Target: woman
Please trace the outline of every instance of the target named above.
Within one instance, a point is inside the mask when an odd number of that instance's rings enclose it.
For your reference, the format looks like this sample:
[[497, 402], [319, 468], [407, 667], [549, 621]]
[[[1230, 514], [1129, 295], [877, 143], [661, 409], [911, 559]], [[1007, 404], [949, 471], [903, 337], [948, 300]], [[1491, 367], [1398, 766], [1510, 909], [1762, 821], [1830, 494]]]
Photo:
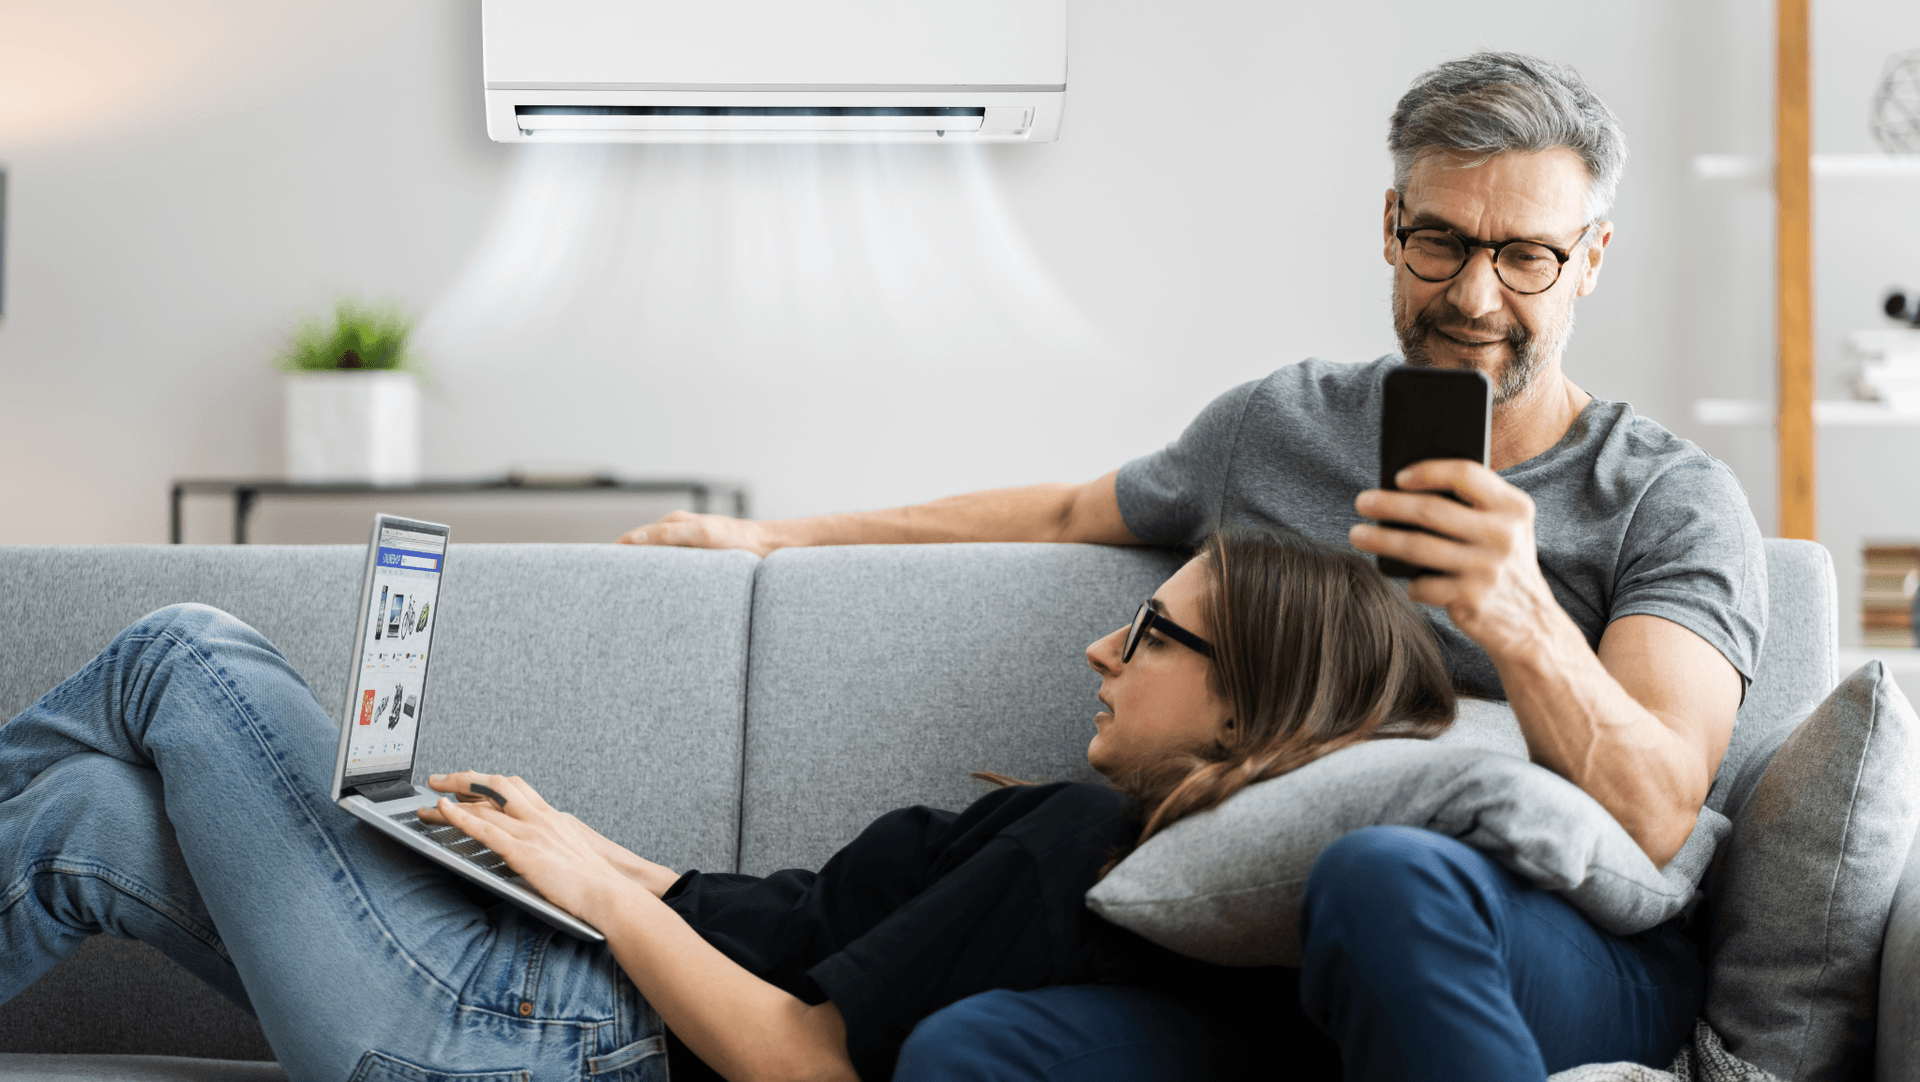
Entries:
[[[708, 1067], [728, 1078], [886, 1078], [912, 1025], [941, 1006], [983, 990], [1116, 981], [1204, 998], [1226, 972], [1175, 957], [1091, 915], [1081, 899], [1106, 866], [1142, 838], [1255, 782], [1380, 731], [1435, 732], [1451, 718], [1452, 695], [1431, 635], [1401, 596], [1361, 558], [1274, 537], [1220, 535], [1158, 590], [1133, 622], [1087, 648], [1103, 686], [1089, 762], [1121, 787], [1008, 785], [957, 814], [910, 808], [881, 817], [821, 870], [764, 877], [672, 872], [634, 855], [552, 808], [519, 779], [465, 773], [429, 779], [450, 798], [428, 813], [489, 845], [546, 897], [604, 931], [607, 944], [583, 944], [461, 885], [364, 830], [326, 800], [336, 728], [282, 656], [249, 627], [201, 605], [161, 610], [121, 634], [99, 657], [0, 730], [0, 1000], [17, 993], [91, 934], [103, 931], [149, 941], [256, 1014], [293, 1079], [665, 1078], [666, 1032], [680, 1044], [673, 1067], [696, 1076]], [[505, 803], [471, 798], [478, 785], [500, 793]]]

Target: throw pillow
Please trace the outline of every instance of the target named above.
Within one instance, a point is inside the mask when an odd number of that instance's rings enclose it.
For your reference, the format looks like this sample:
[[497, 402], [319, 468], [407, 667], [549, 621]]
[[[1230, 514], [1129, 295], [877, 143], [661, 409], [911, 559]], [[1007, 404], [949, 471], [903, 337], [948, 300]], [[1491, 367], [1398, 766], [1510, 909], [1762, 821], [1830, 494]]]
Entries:
[[1537, 884], [1560, 892], [1601, 927], [1623, 935], [1651, 928], [1686, 909], [1728, 823], [1723, 816], [1706, 809], [1679, 855], [1660, 870], [1594, 799], [1561, 777], [1514, 756], [1479, 748], [1405, 739], [1384, 739], [1342, 750], [1289, 774], [1246, 788], [1215, 809], [1189, 817], [1158, 834], [1126, 858], [1088, 894], [1088, 904], [1104, 917], [1177, 952], [1222, 965], [1299, 965], [1298, 914], [1309, 870], [1325, 847], [1353, 830], [1372, 825], [1408, 825], [1434, 830], [1488, 852], [1509, 869]]
[[1848, 1079], [1872, 1048], [1877, 964], [1892, 900], [1920, 819], [1920, 721], [1877, 660], [1851, 675], [1783, 742], [1748, 798], [1729, 810], [1735, 827], [1726, 851], [1715, 867], [1706, 1017], [1734, 1055], [1782, 1077], [1807, 1080]]

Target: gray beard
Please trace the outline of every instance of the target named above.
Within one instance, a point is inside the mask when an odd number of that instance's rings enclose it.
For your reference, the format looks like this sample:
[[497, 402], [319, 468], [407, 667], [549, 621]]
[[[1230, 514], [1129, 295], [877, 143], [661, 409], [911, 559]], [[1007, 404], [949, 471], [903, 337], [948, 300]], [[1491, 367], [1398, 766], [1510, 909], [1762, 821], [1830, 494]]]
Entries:
[[[1512, 357], [1496, 379], [1493, 405], [1497, 408], [1522, 395], [1530, 388], [1542, 362], [1558, 353], [1570, 337], [1573, 324], [1573, 308], [1570, 301], [1561, 317], [1550, 322], [1543, 335], [1537, 336], [1517, 323], [1506, 330], [1505, 335]], [[1394, 327], [1406, 364], [1422, 367], [1439, 367], [1425, 347], [1429, 335], [1437, 332], [1440, 321], [1433, 313], [1434, 304], [1417, 313], [1406, 314], [1400, 279], [1396, 274], [1392, 302]], [[1453, 326], [1473, 326], [1472, 322], [1453, 309], [1453, 318], [1446, 321]], [[1451, 309], [1442, 298], [1435, 304]]]

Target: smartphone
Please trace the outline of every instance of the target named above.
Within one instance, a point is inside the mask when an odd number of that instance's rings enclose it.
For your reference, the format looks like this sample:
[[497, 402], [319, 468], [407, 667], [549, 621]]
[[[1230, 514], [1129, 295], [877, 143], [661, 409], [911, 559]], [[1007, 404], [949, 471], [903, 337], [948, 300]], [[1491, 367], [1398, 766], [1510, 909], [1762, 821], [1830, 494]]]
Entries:
[[[1466, 459], [1488, 465], [1493, 391], [1488, 377], [1480, 371], [1401, 366], [1393, 369], [1385, 376], [1381, 420], [1379, 488], [1397, 491], [1394, 479], [1400, 470], [1417, 462], [1434, 459]], [[1379, 569], [1388, 576], [1411, 578], [1438, 572], [1397, 559], [1383, 556], [1377, 558]], [[1380, 526], [1429, 532], [1420, 527], [1382, 521]]]

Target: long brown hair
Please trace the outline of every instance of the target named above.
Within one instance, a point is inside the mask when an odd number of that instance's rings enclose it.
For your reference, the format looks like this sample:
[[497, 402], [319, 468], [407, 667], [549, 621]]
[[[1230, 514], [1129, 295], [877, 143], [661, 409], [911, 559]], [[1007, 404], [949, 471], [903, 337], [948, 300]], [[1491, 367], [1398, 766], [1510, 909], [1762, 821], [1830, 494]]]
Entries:
[[1209, 535], [1196, 558], [1208, 564], [1210, 586], [1203, 596], [1202, 617], [1214, 654], [1209, 679], [1215, 693], [1231, 705], [1232, 725], [1214, 747], [1148, 764], [1116, 784], [1139, 801], [1144, 821], [1139, 843], [1188, 815], [1216, 807], [1246, 786], [1290, 772], [1326, 754], [1380, 736], [1431, 737], [1452, 723], [1456, 699], [1435, 636], [1401, 591], [1364, 558], [1292, 535], [1227, 528]]

